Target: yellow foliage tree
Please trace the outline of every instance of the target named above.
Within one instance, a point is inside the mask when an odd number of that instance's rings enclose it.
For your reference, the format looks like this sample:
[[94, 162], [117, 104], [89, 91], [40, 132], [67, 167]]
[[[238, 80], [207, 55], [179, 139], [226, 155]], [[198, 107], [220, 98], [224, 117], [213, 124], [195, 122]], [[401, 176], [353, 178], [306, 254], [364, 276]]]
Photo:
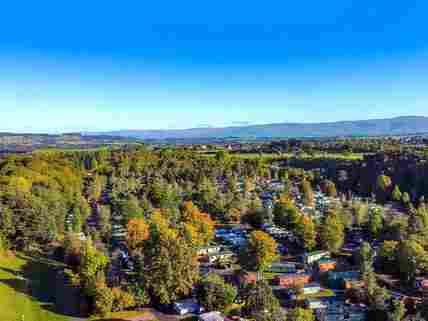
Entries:
[[197, 247], [207, 245], [213, 239], [214, 235], [214, 222], [209, 215], [200, 211], [193, 203], [194, 202], [189, 201], [184, 203], [182, 213], [186, 235], [187, 237], [191, 237], [190, 241], [192, 245]]
[[260, 272], [270, 267], [270, 265], [278, 259], [278, 253], [277, 244], [275, 240], [269, 235], [261, 231], [254, 231], [250, 236], [248, 243], [246, 248], [241, 255], [240, 260], [244, 266], [248, 269], [252, 269]]
[[127, 234], [126, 238], [128, 246], [131, 251], [134, 251], [142, 248], [144, 241], [148, 240], [149, 234], [149, 227], [143, 218], [136, 218], [132, 219], [128, 222], [127, 229]]

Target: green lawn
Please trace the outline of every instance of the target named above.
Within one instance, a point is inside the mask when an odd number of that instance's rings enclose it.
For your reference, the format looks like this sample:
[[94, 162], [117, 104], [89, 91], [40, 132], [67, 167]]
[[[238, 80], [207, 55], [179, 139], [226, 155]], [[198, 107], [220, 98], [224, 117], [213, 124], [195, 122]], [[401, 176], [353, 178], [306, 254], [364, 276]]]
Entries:
[[138, 317], [138, 318], [142, 318], [146, 320], [156, 321], [156, 317], [150, 312], [146, 311], [125, 311], [123, 312], [113, 312], [108, 315], [109, 316], [103, 317], [92, 317], [87, 320], [90, 321], [124, 321]]
[[53, 263], [41, 259], [36, 260], [26, 257], [9, 255], [0, 257], [0, 321], [60, 321], [71, 320], [71, 317], [55, 313], [55, 305], [47, 302], [54, 300], [52, 299], [61, 300], [65, 293], [59, 289], [56, 283], [56, 277]]
[[[268, 162], [271, 161], [287, 159], [317, 160], [331, 159], [334, 160], [350, 160], [348, 161], [363, 160], [363, 154], [357, 153], [334, 153], [320, 152], [316, 152], [311, 154], [307, 153], [301, 153], [296, 155], [292, 153], [284, 153], [280, 155], [271, 153], [270, 154], [266, 153], [261, 154], [257, 153], [244, 153], [230, 154], [231, 158], [242, 159], [260, 159]], [[215, 153], [213, 154], [206, 154], [202, 153], [199, 155], [210, 157], [215, 157]]]

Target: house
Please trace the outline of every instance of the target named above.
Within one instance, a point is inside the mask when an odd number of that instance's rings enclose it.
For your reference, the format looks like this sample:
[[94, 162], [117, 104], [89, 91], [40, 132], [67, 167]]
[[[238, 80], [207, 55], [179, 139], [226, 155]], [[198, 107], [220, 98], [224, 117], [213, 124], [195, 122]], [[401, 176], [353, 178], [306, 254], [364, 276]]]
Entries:
[[330, 252], [326, 251], [317, 251], [313, 252], [307, 253], [302, 256], [302, 260], [304, 263], [309, 265], [314, 263], [322, 259], [323, 258], [329, 258], [330, 256]]
[[343, 301], [337, 301], [335, 302], [330, 302], [327, 307], [327, 309], [321, 311], [317, 311], [317, 319], [320, 321], [367, 321], [367, 309], [365, 306], [355, 305], [345, 305]]
[[348, 289], [354, 287], [354, 284], [358, 283], [360, 279], [360, 273], [357, 271], [349, 271], [343, 272], [329, 271], [328, 274], [327, 283], [328, 281], [328, 286], [333, 289]]
[[423, 279], [417, 282], [417, 283], [419, 290], [425, 293], [427, 293], [428, 291], [428, 279]]
[[327, 307], [327, 306], [323, 301], [316, 299], [307, 299], [306, 301], [305, 299], [305, 304], [306, 308], [314, 310], [319, 310], [328, 308]]
[[208, 312], [210, 313], [201, 314], [198, 319], [198, 321], [223, 321], [225, 320], [219, 312]]
[[367, 312], [365, 308], [361, 307], [354, 307], [347, 309], [344, 316], [344, 320], [351, 321], [365, 321], [367, 317]]
[[199, 313], [203, 312], [203, 307], [200, 306], [195, 300], [191, 299], [187, 300], [185, 300], [174, 303], [173, 308], [176, 313], [180, 315], [184, 315], [192, 313]]
[[273, 263], [269, 269], [267, 269], [268, 272], [277, 273], [295, 273], [297, 272], [297, 268], [295, 263]]
[[309, 295], [319, 293], [321, 290], [321, 288], [319, 284], [315, 283], [310, 283], [312, 284], [307, 284], [303, 286], [302, 293], [305, 295]]
[[305, 285], [309, 283], [311, 279], [311, 278], [309, 274], [286, 274], [277, 276], [273, 279], [273, 283], [276, 285], [281, 286], [286, 288], [290, 288], [297, 285]]
[[329, 259], [322, 259], [318, 261], [318, 268], [319, 272], [323, 273], [331, 270], [335, 270], [337, 265], [337, 263], [335, 260]]
[[342, 248], [342, 252], [346, 254], [350, 254], [352, 255], [359, 251], [360, 245], [360, 244], [353, 242], [347, 242]]
[[197, 255], [200, 257], [204, 257], [210, 255], [208, 254], [219, 253], [222, 249], [223, 248], [219, 245], [212, 245], [214, 246], [210, 246], [200, 247], [197, 251]]
[[222, 252], [208, 254], [208, 262], [210, 263], [223, 262], [228, 261], [228, 262], [232, 261], [236, 254], [230, 251], [220, 251]]

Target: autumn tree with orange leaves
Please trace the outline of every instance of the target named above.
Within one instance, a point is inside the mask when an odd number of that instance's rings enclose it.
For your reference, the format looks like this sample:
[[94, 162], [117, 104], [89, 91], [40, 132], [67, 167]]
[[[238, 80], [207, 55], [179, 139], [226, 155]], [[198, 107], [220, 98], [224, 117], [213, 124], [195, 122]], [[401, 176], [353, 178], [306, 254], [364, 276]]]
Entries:
[[194, 203], [190, 201], [183, 204], [182, 213], [182, 217], [184, 224], [184, 233], [187, 239], [194, 247], [198, 247], [208, 245], [214, 236], [214, 222], [209, 215], [200, 211], [198, 207], [193, 204]]
[[142, 248], [144, 241], [148, 240], [149, 234], [149, 227], [143, 218], [134, 218], [129, 221], [127, 227], [127, 234], [126, 238], [128, 247], [131, 251], [134, 251]]
[[270, 267], [272, 263], [278, 259], [278, 255], [277, 242], [269, 235], [261, 231], [254, 231], [250, 236], [248, 243], [246, 247], [242, 252], [240, 256], [240, 261], [245, 268], [249, 270], [255, 270], [261, 272], [265, 270]]
[[310, 218], [309, 216], [304, 214], [299, 217], [296, 228], [296, 234], [305, 250], [309, 251], [313, 250], [316, 246], [317, 241], [316, 243], [317, 234], [315, 225], [311, 217]]

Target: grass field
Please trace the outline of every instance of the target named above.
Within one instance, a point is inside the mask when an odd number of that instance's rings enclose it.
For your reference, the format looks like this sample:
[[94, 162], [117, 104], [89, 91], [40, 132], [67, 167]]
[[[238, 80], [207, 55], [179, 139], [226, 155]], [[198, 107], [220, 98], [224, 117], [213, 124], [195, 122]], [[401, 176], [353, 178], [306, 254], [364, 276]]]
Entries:
[[[107, 316], [102, 318], [97, 317], [89, 318], [88, 321], [125, 321], [125, 320], [134, 318], [138, 317], [142, 318], [145, 316], [144, 312], [134, 311], [131, 311], [127, 312], [119, 312], [111, 313]], [[156, 321], [154, 320], [149, 320], [152, 321]]]
[[59, 289], [56, 283], [56, 275], [54, 270], [55, 266], [53, 262], [41, 259], [36, 260], [28, 257], [10, 255], [6, 256], [0, 256], [0, 321], [57, 321], [74, 320], [71, 316], [64, 315], [56, 313], [54, 304], [49, 302], [63, 300], [67, 302], [69, 298], [64, 298], [64, 292]]
[[[265, 153], [261, 154], [257, 153], [243, 153], [233, 154], [229, 155], [233, 158], [242, 159], [249, 159], [247, 160], [256, 159], [260, 159], [266, 161], [271, 161], [287, 159], [319, 160], [325, 159], [338, 160], [350, 160], [348, 161], [363, 160], [363, 154], [355, 153], [326, 153], [316, 152], [312, 154], [304, 153], [297, 155], [290, 153], [283, 153], [282, 155], [276, 154], [269, 154]], [[215, 157], [215, 154], [205, 154], [201, 153], [202, 156]]]

